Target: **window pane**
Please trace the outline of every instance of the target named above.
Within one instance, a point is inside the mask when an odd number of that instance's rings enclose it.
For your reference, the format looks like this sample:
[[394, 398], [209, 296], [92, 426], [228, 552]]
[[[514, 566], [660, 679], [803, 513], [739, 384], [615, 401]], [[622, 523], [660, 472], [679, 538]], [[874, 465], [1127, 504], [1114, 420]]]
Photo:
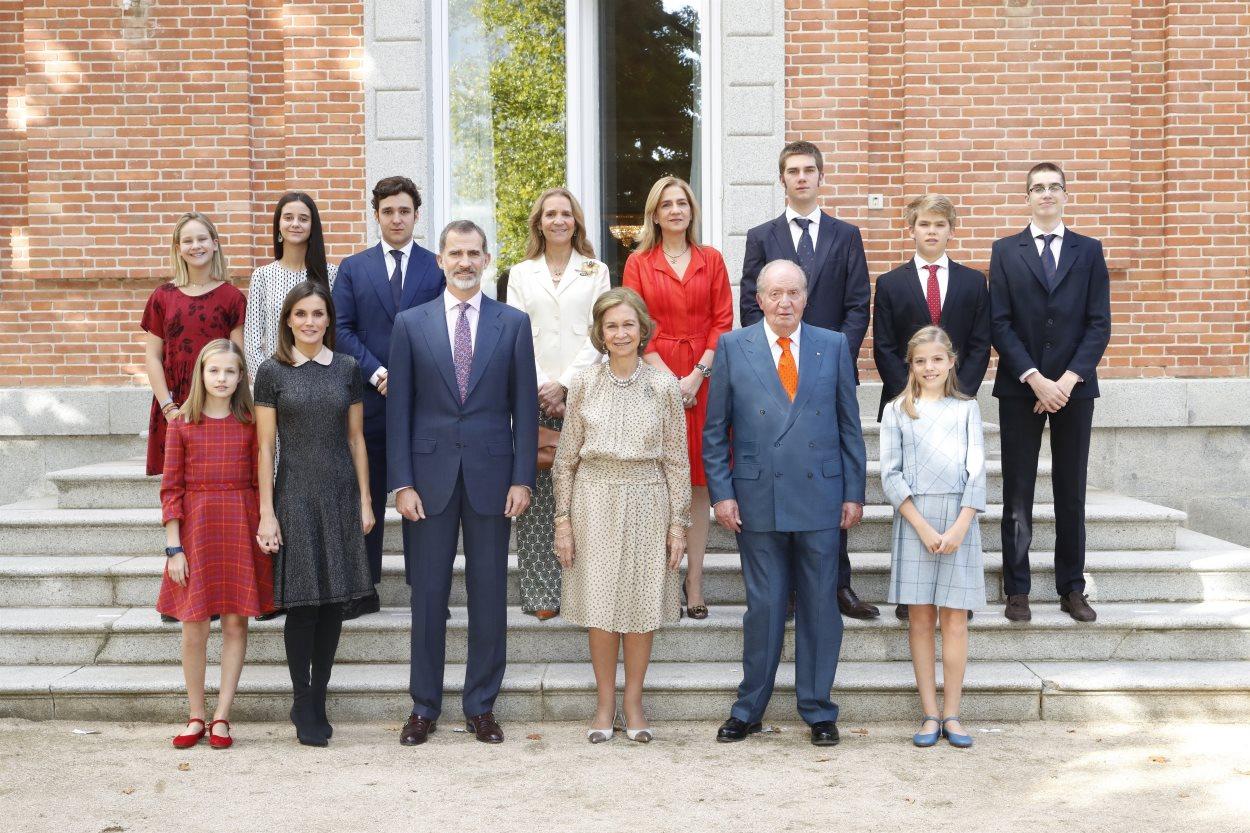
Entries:
[[699, 172], [700, 121], [699, 104], [700, 51], [698, 6], [671, 0], [602, 0], [599, 13], [602, 213], [603, 225], [597, 238], [603, 241], [603, 256], [616, 282], [635, 238], [649, 189], [661, 176], [674, 175], [687, 180], [702, 200]]
[[497, 266], [504, 269], [523, 258], [528, 213], [533, 201], [545, 188], [566, 182], [564, 0], [448, 0], [451, 155], [451, 219], [472, 219], [486, 229]]

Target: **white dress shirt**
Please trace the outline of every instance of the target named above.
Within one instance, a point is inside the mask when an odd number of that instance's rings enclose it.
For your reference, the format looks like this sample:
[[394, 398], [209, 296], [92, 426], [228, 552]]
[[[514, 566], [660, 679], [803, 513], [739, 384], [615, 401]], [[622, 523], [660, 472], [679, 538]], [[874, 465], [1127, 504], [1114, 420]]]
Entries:
[[[453, 358], [455, 353], [456, 329], [460, 314], [459, 305], [461, 301], [449, 292], [445, 290], [442, 297], [445, 308], [449, 337]], [[476, 334], [483, 295], [480, 289], [468, 301], [469, 306], [466, 312], [469, 326], [471, 346], [476, 346]]]
[[[774, 366], [778, 366], [782, 353], [782, 349], [778, 342], [779, 337], [770, 327], [765, 318], [763, 322], [764, 331], [770, 347]], [[790, 351], [795, 363], [796, 374], [799, 368], [799, 354], [800, 336], [803, 325], [801, 324], [789, 337], [791, 341], [790, 346]]]
[[[416, 238], [409, 240], [407, 244], [399, 249], [402, 254], [400, 258], [400, 269], [401, 275], [400, 279], [401, 291], [406, 277], [406, 273], [411, 261], [411, 254]], [[388, 282], [390, 277], [394, 272], [395, 259], [390, 253], [394, 249], [383, 240], [379, 245], [383, 253], [383, 257], [386, 267]], [[383, 365], [378, 368], [370, 378], [369, 383], [377, 389], [380, 382], [387, 374], [387, 368]]]
[[[1041, 256], [1045, 243], [1044, 239], [1038, 239], [1039, 235], [1051, 234], [1055, 235], [1050, 244], [1050, 250], [1054, 258], [1054, 263], [1058, 266], [1065, 227], [1061, 221], [1051, 232], [1045, 232], [1031, 222], [1029, 226], [1029, 232], [1034, 241], [1038, 255]], [[1039, 372], [1036, 367], [1031, 367], [1019, 376], [1019, 381], [1023, 382], [1033, 374]]]
[[579, 371], [605, 358], [594, 348], [589, 338], [594, 301], [611, 287], [607, 265], [574, 251], [560, 281], [556, 285], [543, 255], [514, 265], [509, 274], [506, 303], [530, 316], [534, 343], [537, 382], [540, 387], [550, 381], [557, 381], [567, 389]]
[[808, 228], [814, 249], [817, 241], [822, 212], [818, 207], [811, 213], [807, 215], [801, 215], [792, 208], [787, 206], [785, 213], [787, 223], [790, 230], [794, 246], [797, 251], [802, 232], [799, 224], [794, 222], [795, 218], [806, 218], [812, 221]]
[[945, 307], [949, 277], [949, 258], [945, 253], [932, 263], [927, 262], [918, 253], [914, 257], [914, 262], [918, 272], [922, 296], [928, 299], [928, 285], [929, 271], [927, 267], [934, 264], [938, 265], [937, 277], [940, 299], [940, 307]]

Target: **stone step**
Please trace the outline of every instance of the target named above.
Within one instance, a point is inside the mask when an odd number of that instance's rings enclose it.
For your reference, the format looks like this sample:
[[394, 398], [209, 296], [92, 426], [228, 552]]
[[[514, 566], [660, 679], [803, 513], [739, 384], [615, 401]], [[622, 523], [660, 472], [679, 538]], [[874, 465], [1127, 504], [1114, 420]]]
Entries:
[[[1103, 551], [1087, 553], [1087, 592], [1095, 602], [1250, 600], [1250, 550], [1215, 540], [1219, 548], [1157, 551]], [[20, 556], [0, 556], [0, 607], [154, 606], [165, 562], [164, 556]], [[705, 560], [705, 597], [710, 605], [746, 603], [738, 553], [710, 553]], [[887, 598], [890, 563], [889, 553], [856, 553], [852, 553], [854, 586], [861, 598], [879, 604]], [[383, 557], [383, 579], [379, 589], [384, 606], [407, 605], [409, 591], [404, 581], [403, 556], [389, 553]], [[1034, 552], [1031, 556], [1034, 601], [1055, 601], [1053, 552]], [[988, 601], [1001, 601], [1001, 553], [985, 553]], [[451, 597], [452, 605], [466, 605], [462, 557], [456, 558]], [[509, 558], [509, 604], [520, 605], [515, 554]], [[1207, 538], [1183, 528], [1177, 539]]]
[[[1243, 721], [1250, 704], [1250, 661], [1204, 661], [1028, 662], [970, 662], [965, 679], [963, 710], [971, 729], [988, 721], [1026, 720], [1139, 722], [1158, 720]], [[0, 666], [0, 718], [176, 722], [185, 718], [186, 704], [182, 674], [177, 666], [90, 665]], [[511, 721], [575, 721], [582, 725], [592, 714], [595, 701], [593, 673], [588, 663], [510, 663], [495, 710], [506, 730]], [[662, 740], [664, 720], [721, 720], [729, 713], [742, 670], [737, 663], [656, 663], [649, 667], [646, 683], [647, 709]], [[918, 707], [911, 664], [904, 661], [880, 662], [841, 662], [833, 691], [843, 728], [873, 721], [913, 721]], [[410, 711], [407, 664], [337, 664], [330, 686], [329, 713], [335, 723], [387, 720], [398, 724]], [[284, 665], [250, 663], [245, 667], [231, 717], [238, 721], [286, 721], [290, 703], [290, 680]], [[469, 743], [450, 731], [460, 725], [459, 695], [463, 688], [464, 665], [451, 664], [446, 668], [444, 714], [432, 744]], [[794, 665], [782, 662], [766, 721], [797, 721], [794, 699]], [[211, 696], [218, 690], [219, 668], [209, 667], [207, 687]]]
[[[39, 499], [0, 507], [0, 555], [51, 555], [159, 552], [165, 547], [159, 509], [66, 509], [55, 507], [53, 499]], [[1086, 504], [1087, 550], [1154, 550], [1174, 548], [1177, 528], [1186, 521], [1186, 513], [1112, 493], [1091, 491]], [[863, 523], [851, 532], [850, 545], [853, 551], [889, 551], [893, 510], [887, 505], [867, 505]], [[1034, 509], [1033, 547], [1040, 550], [1054, 549], [1054, 506], [1039, 502]], [[982, 545], [988, 550], [1000, 550], [1002, 505], [991, 504], [981, 518]], [[401, 550], [400, 518], [392, 509], [386, 515], [385, 550]], [[736, 551], [734, 535], [714, 524], [708, 547], [714, 551]]]
[[[69, 509], [142, 508], [159, 506], [159, 477], [146, 476], [144, 457], [86, 465], [50, 472], [46, 477], [57, 489], [59, 507]], [[863, 426], [869, 462], [869, 503], [885, 502], [881, 493], [879, 473], [879, 425], [874, 421], [866, 421]], [[1001, 464], [998, 458], [998, 427], [993, 424], [985, 424], [986, 451], [991, 463], [989, 485], [991, 502], [1001, 502]], [[1038, 495], [1050, 495], [1050, 460], [1044, 456], [1039, 466]]]
[[[1221, 659], [1250, 656], [1250, 602], [1226, 601], [1193, 603], [1101, 603], [1097, 624], [1078, 624], [1052, 604], [1035, 604], [1033, 621], [1025, 626], [1005, 620], [1001, 606], [985, 606], [970, 624], [970, 658], [977, 660], [1065, 660], [1069, 661]], [[0, 665], [135, 664], [177, 664], [181, 627], [161, 622], [153, 608], [40, 608], [0, 608]], [[686, 619], [657, 633], [653, 656], [657, 662], [726, 662], [741, 658], [743, 606], [714, 606], [708, 619], [697, 622]], [[508, 608], [508, 657], [515, 662], [588, 662], [586, 631], [560, 617], [543, 623], [513, 607]], [[338, 656], [344, 662], [403, 663], [409, 658], [410, 613], [407, 607], [387, 607], [379, 613], [345, 623]], [[906, 627], [889, 614], [871, 621], [846, 620], [841, 657], [849, 661], [905, 661], [909, 655]], [[285, 656], [281, 620], [252, 623], [247, 654], [252, 662], [281, 663]], [[466, 607], [453, 607], [448, 625], [447, 662], [464, 662], [467, 654], [468, 618]], [[793, 660], [794, 632], [788, 626], [782, 659]], [[209, 653], [215, 662], [215, 643]]]

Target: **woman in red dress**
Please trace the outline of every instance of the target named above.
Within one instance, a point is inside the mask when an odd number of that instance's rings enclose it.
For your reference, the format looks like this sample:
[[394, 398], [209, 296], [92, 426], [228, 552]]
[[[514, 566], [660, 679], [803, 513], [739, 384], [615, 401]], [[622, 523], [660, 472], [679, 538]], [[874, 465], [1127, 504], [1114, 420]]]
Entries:
[[624, 265], [623, 284], [641, 294], [657, 327], [644, 357], [651, 364], [674, 374], [678, 379], [685, 407], [692, 490], [691, 525], [688, 537], [688, 565], [686, 581], [687, 613], [694, 619], [705, 619], [708, 614], [702, 590], [702, 571], [710, 522], [709, 496], [702, 460], [702, 432], [706, 417], [708, 387], [706, 383], [719, 337], [733, 327], [733, 304], [727, 271], [722, 255], [712, 247], [699, 245], [699, 206], [688, 183], [672, 175], [658, 180], [648, 194], [638, 244]]
[[172, 279], [157, 288], [148, 299], [141, 322], [145, 336], [145, 365], [154, 397], [151, 407], [146, 466], [148, 476], [162, 473], [167, 423], [177, 416], [191, 389], [191, 370], [200, 352], [208, 342], [218, 338], [227, 338], [242, 347], [246, 304], [243, 294], [230, 284], [217, 230], [207, 216], [190, 211], [179, 219], [172, 236]]
[[[173, 739], [177, 748], [193, 747], [207, 732], [214, 749], [231, 746], [228, 717], [241, 672], [246, 648], [248, 619], [273, 608], [272, 559], [261, 550], [255, 537], [259, 526], [258, 449], [252, 401], [242, 349], [227, 339], [217, 339], [205, 346], [193, 366], [190, 392], [178, 418], [170, 421], [161, 488], [162, 520], [166, 530], [166, 566], [156, 610], [182, 621], [182, 661], [189, 702], [188, 729]], [[205, 723], [204, 683], [207, 643], [212, 615], [220, 615], [222, 636], [220, 689], [213, 722]]]

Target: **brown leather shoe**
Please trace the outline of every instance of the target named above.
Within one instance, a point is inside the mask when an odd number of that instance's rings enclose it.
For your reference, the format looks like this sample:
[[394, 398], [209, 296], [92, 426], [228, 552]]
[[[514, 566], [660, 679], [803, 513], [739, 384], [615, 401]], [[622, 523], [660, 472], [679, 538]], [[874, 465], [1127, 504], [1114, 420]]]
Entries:
[[1068, 614], [1075, 620], [1079, 622], [1094, 622], [1097, 617], [1095, 610], [1088, 604], [1087, 596], [1079, 591], [1073, 591], [1061, 597], [1060, 602], [1060, 609]]
[[408, 746], [420, 745], [426, 742], [428, 735], [436, 730], [436, 722], [424, 717], [411, 714], [402, 729], [400, 739], [401, 745]]
[[1007, 596], [1007, 602], [1004, 614], [1008, 620], [1016, 622], [1027, 622], [1031, 620], [1031, 612], [1027, 594], [1013, 594]]
[[875, 606], [860, 600], [853, 589], [848, 587], [837, 590], [837, 599], [840, 612], [845, 616], [863, 620], [871, 619], [879, 616], [879, 609]]
[[492, 711], [481, 715], [468, 717], [466, 723], [466, 728], [475, 735], [477, 740], [486, 743], [502, 743], [504, 739], [503, 731], [495, 719]]

